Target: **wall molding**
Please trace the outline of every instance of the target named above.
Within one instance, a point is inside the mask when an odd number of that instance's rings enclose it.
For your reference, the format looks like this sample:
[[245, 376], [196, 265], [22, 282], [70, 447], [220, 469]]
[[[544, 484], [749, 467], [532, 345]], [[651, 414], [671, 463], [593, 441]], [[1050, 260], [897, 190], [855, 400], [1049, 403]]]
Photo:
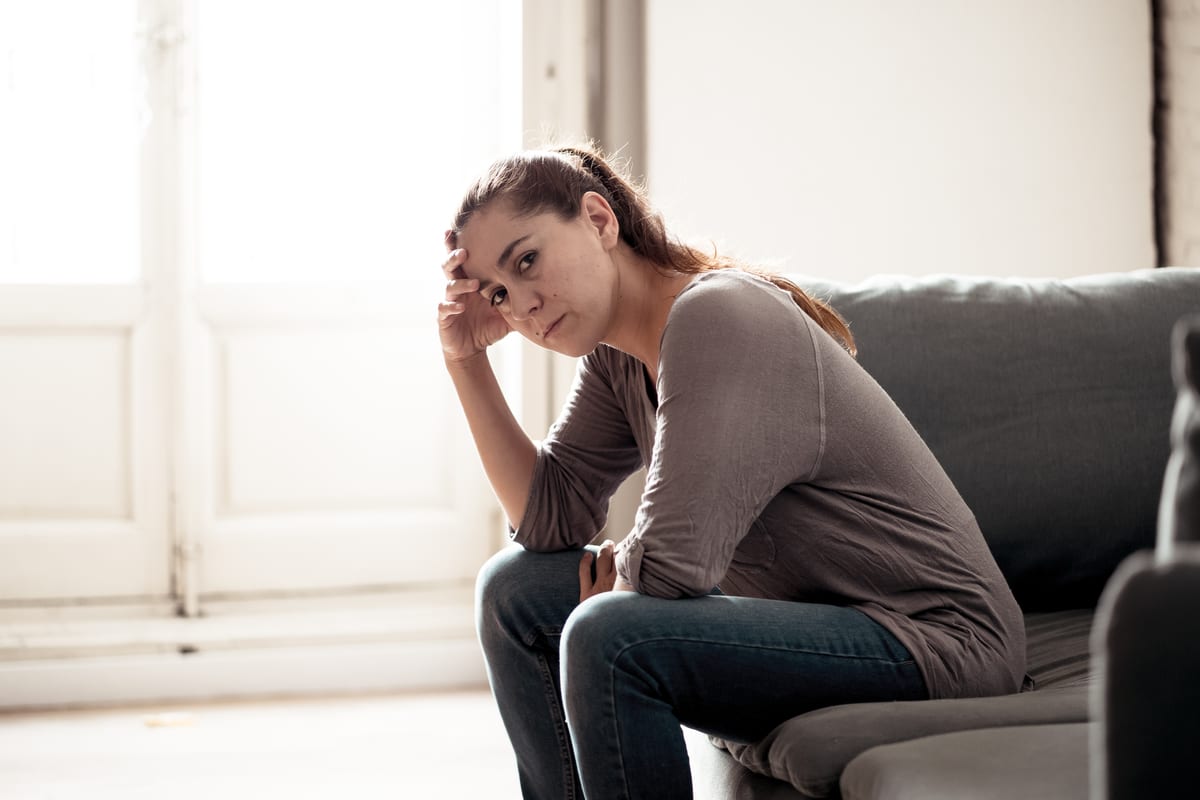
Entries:
[[90, 707], [134, 703], [155, 703], [310, 694], [426, 690], [485, 686], [486, 678], [473, 623], [472, 589], [466, 586], [447, 589], [284, 600], [204, 600], [205, 616], [194, 618], [174, 617], [171, 606], [135, 607], [82, 606], [43, 610], [35, 620], [17, 608], [0, 612], [0, 710]]

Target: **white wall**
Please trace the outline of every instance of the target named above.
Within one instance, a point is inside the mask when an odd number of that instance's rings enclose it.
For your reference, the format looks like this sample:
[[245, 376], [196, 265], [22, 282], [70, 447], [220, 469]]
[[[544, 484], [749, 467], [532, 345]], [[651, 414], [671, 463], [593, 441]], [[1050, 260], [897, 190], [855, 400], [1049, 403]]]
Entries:
[[647, 0], [647, 177], [652, 196], [679, 234], [714, 240], [726, 251], [809, 274], [854, 281], [877, 272], [1058, 276], [1154, 266], [1151, 7], [1145, 0], [935, 0], [819, 2], [815, 0]]
[[1164, 0], [1159, 3], [1162, 75], [1160, 110], [1163, 185], [1161, 191], [1163, 204], [1164, 264], [1200, 267], [1200, 0]]

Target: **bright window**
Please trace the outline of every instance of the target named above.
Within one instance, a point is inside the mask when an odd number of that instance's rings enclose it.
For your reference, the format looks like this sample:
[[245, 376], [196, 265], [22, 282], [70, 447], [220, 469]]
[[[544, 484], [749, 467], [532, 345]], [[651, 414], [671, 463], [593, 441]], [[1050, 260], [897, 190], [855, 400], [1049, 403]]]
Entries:
[[1, 439], [0, 494], [0, 604], [74, 598], [168, 598], [193, 617], [208, 599], [433, 585], [465, 587], [493, 546], [494, 506], [443, 367], [433, 315], [442, 285], [443, 233], [464, 188], [485, 164], [521, 144], [521, 0], [304, 0], [0, 0], [0, 358], [21, 391], [0, 391], [0, 416], [15, 433]]
[[470, 0], [466, 2], [397, 3], [390, 0], [341, 0], [325, 3], [282, 3], [275, 0], [209, 0], [197, 5], [199, 157], [199, 218], [201, 270], [204, 281], [226, 283], [394, 279], [425, 268], [439, 281], [440, 236], [467, 181], [487, 161], [520, 145], [520, 0]]
[[148, 120], [144, 82], [138, 61], [136, 2], [94, 2], [87, 0], [0, 2], [0, 283], [41, 284], [92, 284], [136, 282], [140, 273], [139, 159], [142, 133]]

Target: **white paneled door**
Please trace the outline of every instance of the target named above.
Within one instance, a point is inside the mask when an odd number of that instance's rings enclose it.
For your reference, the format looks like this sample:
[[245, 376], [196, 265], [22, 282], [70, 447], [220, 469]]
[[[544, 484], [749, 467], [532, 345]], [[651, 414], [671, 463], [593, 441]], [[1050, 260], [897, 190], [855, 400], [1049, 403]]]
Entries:
[[0, 4], [0, 599], [27, 601], [82, 597], [165, 597], [170, 590], [169, 483], [163, 346], [165, 304], [141, 274], [151, 238], [144, 222], [142, 171], [149, 126], [136, 4], [71, 4], [72, 24], [64, 24], [63, 9], [35, 3]]
[[161, 361], [157, 358], [158, 322], [142, 287], [116, 285], [108, 287], [6, 287], [0, 295], [0, 582], [0, 599], [40, 600], [52, 598], [166, 596], [170, 587], [167, 462]]
[[[474, 0], [416, 5], [363, 0], [294, 4], [257, 0], [141, 0], [16, 3], [0, 5], [0, 453], [0, 605], [103, 598], [174, 601], [194, 615], [203, 599], [468, 582], [495, 545], [499, 521], [441, 362], [434, 321], [440, 286], [441, 235], [467, 182], [489, 159], [520, 144], [520, 3], [516, 0]], [[460, 46], [452, 59], [437, 49], [451, 30]]]
[[430, 294], [387, 287], [369, 291], [360, 287], [211, 287], [201, 289], [193, 353], [195, 396], [190, 461], [199, 466], [188, 482], [199, 489], [193, 523], [200, 550], [198, 581], [206, 593], [223, 593], [428, 583], [469, 579], [494, 547], [499, 524], [492, 499], [462, 424], [426, 309], [416, 307], [415, 298]]

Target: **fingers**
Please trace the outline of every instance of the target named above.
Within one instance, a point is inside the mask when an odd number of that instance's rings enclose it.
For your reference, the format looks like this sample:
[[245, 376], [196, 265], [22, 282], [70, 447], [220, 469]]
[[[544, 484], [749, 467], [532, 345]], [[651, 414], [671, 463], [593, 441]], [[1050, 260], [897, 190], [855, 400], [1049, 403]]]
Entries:
[[467, 252], [462, 248], [451, 250], [442, 264], [442, 269], [447, 278], [451, 280], [464, 278], [466, 277], [462, 270], [462, 266], [465, 262], [467, 258]]
[[462, 295], [478, 291], [479, 287], [479, 281], [475, 279], [463, 278], [456, 278], [448, 281], [446, 285], [446, 297], [449, 299], [454, 299]]
[[466, 254], [464, 250], [453, 250], [442, 264], [443, 273], [448, 277], [445, 292], [445, 298], [438, 306], [439, 321], [443, 323], [448, 319], [464, 312], [466, 307], [463, 296], [478, 291], [479, 287], [479, 280], [466, 278], [461, 269], [461, 265], [465, 258]]
[[465, 309], [465, 305], [460, 302], [443, 302], [438, 304], [438, 320], [442, 327], [447, 327], [450, 319], [464, 313]]
[[444, 304], [456, 305], [461, 307], [465, 296], [478, 291], [479, 287], [479, 282], [474, 279], [469, 279], [461, 278], [448, 281], [446, 285]]
[[470, 279], [449, 280], [446, 287], [446, 298], [438, 305], [438, 315], [439, 321], [445, 323], [449, 318], [465, 313], [466, 305], [462, 297], [478, 290], [478, 281]]
[[[599, 555], [595, 556], [590, 551], [586, 551], [580, 561], [579, 570], [580, 596], [580, 603], [592, 596], [613, 590], [616, 579], [614, 552], [615, 543], [611, 540], [606, 540], [600, 547]], [[594, 579], [593, 576], [593, 561], [594, 563]]]
[[616, 544], [611, 540], [605, 540], [601, 545], [596, 567], [596, 585], [605, 585], [610, 589], [615, 576], [614, 549]]
[[595, 558], [591, 552], [585, 551], [580, 561], [579, 566], [580, 603], [591, 596], [593, 587], [592, 572], [591, 566], [594, 559]]

